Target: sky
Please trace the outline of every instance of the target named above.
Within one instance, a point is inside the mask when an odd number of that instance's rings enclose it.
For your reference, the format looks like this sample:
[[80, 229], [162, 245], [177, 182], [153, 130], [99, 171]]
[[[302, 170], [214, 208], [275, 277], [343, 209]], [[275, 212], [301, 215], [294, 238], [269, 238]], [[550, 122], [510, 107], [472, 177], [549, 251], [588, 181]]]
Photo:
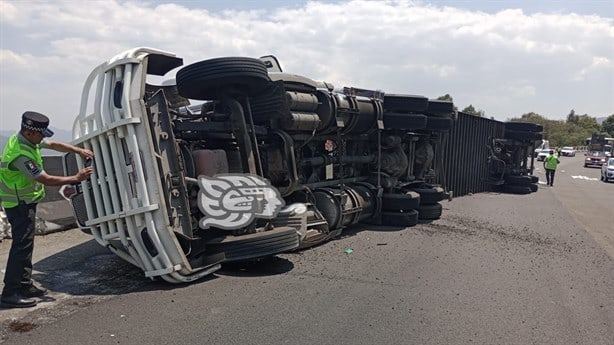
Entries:
[[556, 120], [565, 119], [572, 109], [577, 113], [600, 118], [614, 114], [614, 0], [528, 1], [477, 0], [471, 1], [352, 1], [246, 0], [170, 1], [154, 0], [54, 1], [0, 0], [0, 130], [18, 130], [22, 113], [27, 110], [39, 111], [51, 117], [51, 127], [69, 130], [78, 111], [82, 88], [86, 78], [97, 65], [126, 50], [136, 47], [150, 47], [173, 52], [184, 59], [184, 65], [216, 57], [231, 56], [257, 57], [272, 54], [280, 61], [284, 71], [331, 83], [340, 88], [347, 86], [378, 90], [388, 93], [420, 95], [433, 99], [449, 93], [460, 111], [471, 104], [487, 116], [503, 121], [531, 112]]

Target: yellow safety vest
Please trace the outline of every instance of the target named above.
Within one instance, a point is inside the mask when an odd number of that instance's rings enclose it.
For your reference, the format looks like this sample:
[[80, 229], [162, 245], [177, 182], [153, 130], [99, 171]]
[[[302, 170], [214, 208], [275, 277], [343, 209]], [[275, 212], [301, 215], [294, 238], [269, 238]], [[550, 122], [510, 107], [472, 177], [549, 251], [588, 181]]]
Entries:
[[550, 155], [546, 157], [545, 162], [545, 168], [551, 170], [556, 170], [556, 169], [558, 165], [558, 158], [553, 155]]
[[39, 148], [19, 142], [16, 134], [10, 137], [4, 149], [0, 163], [0, 196], [3, 208], [11, 208], [17, 206], [20, 201], [30, 204], [41, 201], [45, 195], [45, 188], [43, 184], [29, 178], [19, 170], [12, 170], [8, 167], [15, 159], [22, 155], [31, 159], [41, 167], [43, 166], [42, 157]]

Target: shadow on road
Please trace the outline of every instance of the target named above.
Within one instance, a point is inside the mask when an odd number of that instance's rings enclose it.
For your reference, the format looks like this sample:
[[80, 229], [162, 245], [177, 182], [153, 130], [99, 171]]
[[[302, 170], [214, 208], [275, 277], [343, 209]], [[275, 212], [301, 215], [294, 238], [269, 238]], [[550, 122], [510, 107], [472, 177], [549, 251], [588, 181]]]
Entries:
[[[186, 284], [171, 284], [161, 280], [154, 281], [144, 276], [143, 270], [126, 262], [100, 245], [94, 239], [56, 253], [41, 260], [34, 264], [34, 271], [33, 278], [41, 285], [51, 291], [75, 296], [94, 295], [102, 296], [122, 294], [139, 291], [170, 290]], [[271, 256], [252, 261], [229, 263], [223, 264], [221, 269], [197, 282], [202, 283], [220, 276], [268, 276], [286, 273], [294, 268], [293, 262], [289, 259], [277, 256]], [[339, 240], [353, 236], [362, 231], [393, 232], [406, 230], [406, 227], [397, 227], [359, 224], [346, 229], [333, 240]], [[52, 301], [54, 297], [46, 297]]]
[[62, 251], [41, 260], [34, 264], [34, 272], [33, 277], [39, 284], [53, 292], [58, 292], [76, 296], [85, 295], [109, 295], [125, 293], [145, 287], [154, 290], [159, 289], [159, 284], [155, 284], [149, 279], [145, 277], [142, 270], [124, 261], [100, 245], [95, 240], [91, 240], [81, 244]]

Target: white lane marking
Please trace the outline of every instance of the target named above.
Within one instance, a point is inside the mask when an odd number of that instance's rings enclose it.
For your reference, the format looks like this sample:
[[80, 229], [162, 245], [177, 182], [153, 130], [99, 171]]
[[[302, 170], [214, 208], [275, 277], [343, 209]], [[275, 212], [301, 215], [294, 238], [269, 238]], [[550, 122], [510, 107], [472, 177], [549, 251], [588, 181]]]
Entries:
[[586, 176], [578, 175], [576, 176], [571, 176], [572, 178], [577, 179], [581, 179], [591, 181], [596, 181], [600, 179], [596, 178], [591, 178]]

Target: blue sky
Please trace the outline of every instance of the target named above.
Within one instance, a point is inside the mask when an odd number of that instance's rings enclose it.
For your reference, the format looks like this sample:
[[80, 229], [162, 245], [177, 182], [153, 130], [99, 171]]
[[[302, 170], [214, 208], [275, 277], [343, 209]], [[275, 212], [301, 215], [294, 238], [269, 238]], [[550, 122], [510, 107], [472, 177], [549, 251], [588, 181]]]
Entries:
[[250, 1], [117, 1], [0, 1], [0, 130], [17, 130], [21, 113], [27, 109], [48, 113], [55, 128], [69, 129], [78, 110], [83, 82], [94, 67], [122, 51], [139, 46], [147, 46], [174, 52], [187, 64], [214, 57], [276, 55], [287, 72], [329, 82], [339, 87], [348, 86], [376, 89], [391, 93], [418, 94], [433, 98], [450, 93], [459, 109], [470, 105], [501, 121], [530, 112], [536, 112], [550, 119], [564, 119], [572, 108], [577, 113], [600, 117], [614, 114], [614, 0], [552, 1], [277, 1], [270, 0]]

